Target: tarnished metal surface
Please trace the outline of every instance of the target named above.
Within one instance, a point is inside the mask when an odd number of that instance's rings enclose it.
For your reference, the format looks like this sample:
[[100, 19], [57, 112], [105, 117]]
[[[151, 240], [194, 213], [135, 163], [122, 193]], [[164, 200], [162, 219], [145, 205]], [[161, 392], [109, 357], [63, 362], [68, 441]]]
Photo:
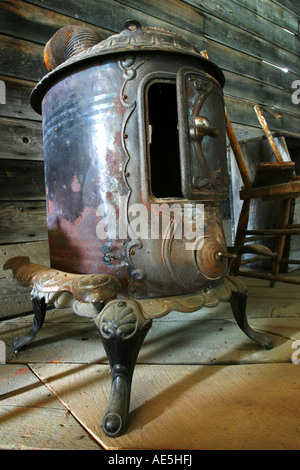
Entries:
[[85, 275], [71, 274], [53, 269], [40, 265], [35, 264], [30, 262], [28, 257], [19, 256], [11, 259], [6, 262], [3, 268], [4, 270], [11, 269], [16, 279], [24, 286], [29, 286], [39, 293], [40, 297], [47, 293], [64, 291], [69, 292], [78, 300], [82, 302], [100, 302], [115, 298], [120, 289], [120, 284], [118, 280], [108, 275]]
[[129, 20], [120, 34], [113, 35], [102, 41], [90, 48], [70, 58], [55, 68], [55, 70], [46, 75], [37, 85], [34, 90], [31, 97], [31, 104], [34, 110], [41, 113], [41, 102], [45, 93], [49, 87], [53, 85], [58, 78], [70, 72], [83, 64], [87, 65], [94, 62], [98, 59], [102, 60], [105, 57], [117, 54], [122, 54], [124, 56], [134, 53], [143, 53], [148, 51], [167, 52], [171, 52], [188, 57], [196, 58], [200, 68], [215, 77], [223, 87], [225, 82], [224, 75], [217, 65], [203, 57], [194, 46], [179, 36], [171, 32], [157, 28], [140, 26], [140, 22]]
[[49, 71], [54, 70], [56, 67], [70, 58], [87, 49], [97, 44], [104, 38], [98, 33], [89, 29], [79, 26], [65, 26], [56, 32], [47, 43], [44, 49], [44, 61], [46, 66]]
[[205, 292], [201, 291], [179, 296], [172, 296], [163, 298], [147, 299], [140, 299], [139, 302], [145, 318], [157, 318], [167, 315], [170, 311], [185, 312], [193, 312], [202, 308], [202, 307], [213, 308], [217, 306], [220, 302], [229, 301], [233, 292], [240, 292], [245, 293], [248, 291], [240, 280], [232, 276], [226, 276], [221, 284], [208, 290]]
[[178, 128], [181, 142], [183, 177], [183, 193], [187, 198], [202, 200], [226, 199], [228, 192], [228, 178], [226, 160], [226, 149], [225, 116], [222, 90], [218, 82], [202, 71], [193, 70], [191, 66], [183, 67], [178, 73], [177, 88], [178, 88], [179, 118], [182, 125]]
[[104, 213], [100, 214], [100, 207], [105, 210], [111, 206], [118, 210], [119, 206], [119, 197], [126, 196], [128, 192], [124, 178], [124, 169], [126, 158], [122, 149], [121, 139], [122, 125], [126, 108], [120, 104], [120, 90], [124, 80], [118, 63], [105, 63], [101, 67], [93, 67], [71, 75], [49, 90], [43, 104], [43, 122], [46, 192], [51, 265], [57, 269], [80, 273], [106, 273], [115, 275], [122, 281], [129, 281], [128, 268], [126, 261], [125, 240], [118, 240], [109, 234], [104, 242], [99, 237], [98, 225]]
[[[36, 110], [43, 96], [42, 105], [47, 209], [51, 266], [62, 271], [86, 274], [106, 273], [119, 279], [122, 287], [120, 295], [142, 298], [178, 295], [212, 287], [220, 283], [227, 271], [227, 258], [221, 255], [227, 252], [220, 210], [220, 200], [227, 197], [227, 181], [225, 143], [225, 120], [222, 90], [224, 78], [218, 67], [202, 57], [192, 46], [172, 33], [150, 28], [143, 28], [136, 22], [128, 22], [122, 32], [69, 59], [47, 75], [32, 93], [32, 102]], [[175, 191], [166, 197], [153, 194], [151, 167], [154, 163], [149, 118], [153, 99], [159, 108], [159, 98], [149, 92], [152, 84], [164, 83], [174, 89], [173, 104], [164, 100], [164, 106], [178, 107], [178, 121], [172, 134], [165, 134], [164, 151], [161, 155], [161, 168], [166, 154], [165, 168], [166, 178], [172, 180]], [[204, 205], [202, 234], [196, 236], [194, 249], [186, 249], [186, 239], [177, 237], [178, 220], [170, 212], [161, 210], [161, 204], [170, 208], [174, 203], [177, 207], [177, 214], [188, 213], [192, 216], [200, 205]], [[176, 151], [172, 140], [179, 134], [178, 153], [178, 175], [172, 173], [173, 162], [167, 154]], [[155, 238], [149, 231], [155, 218], [161, 227], [168, 217], [170, 225]], [[138, 224], [134, 209], [138, 204], [145, 218]], [[116, 224], [110, 224], [115, 215]]]

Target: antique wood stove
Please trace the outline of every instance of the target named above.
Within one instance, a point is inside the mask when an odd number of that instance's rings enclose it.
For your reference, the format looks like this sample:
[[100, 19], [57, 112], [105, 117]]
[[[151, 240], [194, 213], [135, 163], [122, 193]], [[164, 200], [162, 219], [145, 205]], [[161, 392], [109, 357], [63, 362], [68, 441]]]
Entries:
[[[47, 304], [51, 303], [58, 307], [72, 306], [75, 313], [94, 318], [111, 366], [111, 394], [103, 422], [103, 431], [113, 438], [124, 431], [129, 407], [131, 379], [139, 350], [153, 319], [165, 315], [171, 311], [191, 312], [204, 307], [215, 307], [221, 301], [229, 301], [238, 324], [247, 335], [265, 348], [272, 348], [271, 339], [249, 327], [246, 316], [246, 289], [238, 279], [228, 274], [228, 260], [232, 255], [227, 249], [223, 231], [220, 204], [227, 196], [228, 179], [227, 175], [223, 94], [224, 75], [216, 65], [202, 56], [194, 47], [173, 33], [153, 28], [145, 28], [135, 21], [128, 21], [121, 33], [103, 40], [78, 30], [59, 30], [45, 48], [46, 63], [50, 71], [34, 89], [31, 98], [32, 107], [43, 116], [43, 128], [47, 214], [51, 268], [31, 263], [27, 257], [12, 258], [5, 265], [23, 285], [32, 286], [34, 325], [28, 334], [15, 339], [13, 346], [16, 351], [32, 340], [43, 324]], [[179, 230], [183, 214], [193, 229], [197, 226], [195, 215], [199, 209], [202, 230], [191, 230], [196, 237], [187, 239]]]

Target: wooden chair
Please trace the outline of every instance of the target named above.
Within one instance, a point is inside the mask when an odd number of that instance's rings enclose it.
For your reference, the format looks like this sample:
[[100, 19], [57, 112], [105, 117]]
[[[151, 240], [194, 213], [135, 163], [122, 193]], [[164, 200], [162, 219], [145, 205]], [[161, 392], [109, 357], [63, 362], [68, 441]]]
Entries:
[[[291, 202], [296, 198], [300, 197], [300, 177], [295, 175], [295, 165], [291, 160], [285, 161], [269, 129], [265, 119], [259, 107], [255, 106], [254, 108], [260, 123], [266, 135], [276, 160], [275, 162], [263, 162], [258, 165], [253, 179], [251, 179], [248, 167], [231, 122], [227, 109], [225, 107], [225, 113], [227, 124], [226, 131], [243, 183], [240, 193], [240, 198], [243, 202], [236, 233], [234, 247], [235, 251], [240, 253], [231, 261], [230, 268], [231, 274], [270, 280], [270, 285], [274, 286], [275, 281], [285, 282], [293, 284], [300, 284], [300, 279], [278, 276], [281, 261], [287, 264], [299, 264], [299, 260], [283, 260], [282, 256], [287, 235], [300, 235], [300, 225], [289, 224]], [[240, 270], [242, 254], [244, 245], [250, 241], [261, 240], [261, 236], [276, 237], [276, 241], [272, 264], [271, 273], [265, 273], [257, 271]], [[282, 201], [281, 214], [278, 228], [265, 230], [248, 230], [248, 225], [251, 200], [259, 198], [266, 200], [273, 200]], [[204, 58], [209, 59], [208, 51], [204, 50], [200, 52]], [[251, 259], [252, 263], [265, 257], [265, 254]]]
[[[250, 270], [250, 269], [240, 271], [241, 262], [241, 255], [237, 256], [235, 260], [231, 263], [231, 274], [270, 280], [270, 285], [273, 286], [276, 281], [285, 282], [295, 284], [300, 284], [300, 279], [279, 275], [279, 269], [282, 261], [287, 264], [294, 264], [300, 262], [296, 260], [282, 260], [283, 252], [287, 235], [300, 235], [300, 225], [293, 224], [289, 224], [291, 202], [296, 198], [300, 197], [300, 177], [295, 176], [295, 163], [290, 160], [285, 161], [280, 151], [259, 107], [255, 105], [255, 111], [269, 142], [276, 161], [272, 162], [262, 162], [257, 166], [254, 178], [251, 178], [248, 166], [231, 124], [228, 114], [226, 112], [227, 122], [227, 133], [239, 170], [243, 183], [240, 193], [240, 198], [243, 202], [236, 233], [234, 247], [244, 246], [248, 242], [267, 237], [276, 237], [273, 260], [270, 273]], [[277, 228], [248, 230], [249, 215], [251, 200], [258, 198], [265, 200], [282, 201], [280, 220]], [[260, 256], [251, 259], [251, 263], [262, 260]]]

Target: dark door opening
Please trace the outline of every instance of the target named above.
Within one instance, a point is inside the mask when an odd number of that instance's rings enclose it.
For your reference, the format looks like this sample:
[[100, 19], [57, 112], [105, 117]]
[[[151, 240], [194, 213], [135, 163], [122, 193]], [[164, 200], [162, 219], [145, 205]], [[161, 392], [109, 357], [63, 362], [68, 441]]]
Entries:
[[176, 88], [176, 84], [171, 82], [161, 81], [152, 83], [148, 89], [147, 95], [149, 132], [147, 133], [150, 165], [150, 187], [154, 196], [158, 198], [183, 198], [181, 187], [181, 181], [180, 158], [178, 130], [177, 101]]

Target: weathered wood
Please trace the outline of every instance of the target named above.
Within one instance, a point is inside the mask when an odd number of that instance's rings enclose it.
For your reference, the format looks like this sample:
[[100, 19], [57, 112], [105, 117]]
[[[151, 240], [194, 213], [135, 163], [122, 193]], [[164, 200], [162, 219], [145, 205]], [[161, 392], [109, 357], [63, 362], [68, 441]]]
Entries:
[[46, 0], [25, 0], [25, 1], [45, 8], [52, 11], [74, 18], [79, 18], [83, 21], [116, 32], [120, 32], [123, 28], [125, 23], [128, 19], [133, 18], [147, 26], [153, 25], [163, 27], [167, 23], [155, 19], [132, 8], [122, 6], [113, 0], [101, 0], [101, 3], [96, 0], [91, 0], [87, 3], [83, 3], [76, 0], [72, 0], [68, 2], [61, 0], [56, 0], [50, 3]]
[[237, 98], [249, 100], [262, 106], [267, 106], [280, 110], [284, 110], [293, 113], [298, 113], [297, 106], [292, 102], [291, 97], [292, 90], [290, 85], [289, 90], [285, 90], [246, 76], [224, 70], [225, 80], [226, 80], [224, 90], [225, 97], [230, 96]]
[[[245, 242], [245, 234], [248, 224], [250, 212], [250, 199], [243, 200], [243, 204], [237, 225], [235, 238], [234, 243], [235, 246], [243, 246]], [[239, 270], [239, 264], [241, 260], [242, 255], [240, 254], [236, 258], [232, 260], [230, 267], [230, 271], [233, 275], [237, 275]]]
[[1, 0], [0, 17], [0, 33], [7, 34], [12, 36], [42, 44], [46, 43], [59, 28], [66, 26], [73, 25], [90, 27], [90, 29], [98, 31], [103, 37], [107, 37], [111, 32], [93, 25], [88, 25], [84, 22], [77, 19], [62, 15], [53, 11], [32, 4], [21, 0], [14, 0], [13, 2], [9, 0]]
[[12, 200], [16, 201], [25, 200], [41, 200], [45, 199], [44, 167], [42, 162], [23, 160], [18, 160], [0, 159], [0, 200], [5, 201]]
[[273, 276], [270, 274], [261, 272], [261, 271], [240, 270], [238, 273], [239, 276], [267, 280], [271, 282], [269, 283], [279, 282], [297, 285], [300, 285], [300, 279], [298, 278], [292, 278], [284, 276], [279, 275]]
[[[256, 32], [251, 26], [251, 18], [244, 21], [246, 25], [248, 20], [248, 28], [242, 30], [240, 24], [235, 25], [234, 21], [224, 22], [224, 16], [218, 19], [219, 3], [213, 1], [209, 3], [210, 7], [202, 2], [195, 2], [201, 6], [201, 12], [204, 16], [204, 35], [212, 40], [259, 58], [266, 60], [283, 67], [288, 63], [291, 70], [296, 73], [299, 69], [299, 61], [294, 55], [300, 56], [300, 44], [297, 37], [286, 38], [287, 34], [282, 29], [268, 22], [268, 28], [263, 23], [260, 28], [269, 34], [268, 41], [264, 40], [264, 36], [258, 35], [254, 36]], [[135, 8], [139, 11], [141, 11], [156, 15], [160, 14], [159, 18], [163, 18], [168, 19], [165, 9], [166, 3], [176, 11], [178, 9], [179, 14], [178, 4], [177, 0], [169, 0], [168, 2], [160, 3], [156, 0], [149, 5], [149, 2], [143, 1], [137, 3], [132, 0], [119, 0], [119, 3], [125, 4]], [[199, 17], [199, 10], [194, 9], [194, 16]], [[206, 14], [208, 7], [210, 13], [214, 13], [214, 16]], [[191, 24], [194, 25], [198, 23], [193, 20]], [[193, 31], [193, 25], [188, 29]], [[239, 22], [242, 23], [242, 18], [239, 18]], [[275, 43], [278, 47], [273, 47]], [[226, 10], [226, 1], [224, 7]], [[255, 24], [255, 18], [252, 22]], [[228, 2], [232, 5], [232, 1]], [[183, 5], [180, 9], [184, 9]]]
[[285, 8], [286, 9], [294, 13], [295, 15], [296, 16], [300, 18], [300, 15], [299, 4], [298, 0], [272, 0], [272, 3], [278, 4]]
[[0, 74], [32, 81], [37, 82], [47, 73], [47, 70], [43, 60], [43, 46], [39, 44], [0, 34]]
[[[233, 4], [232, 0], [223, 0], [221, 6], [218, 0], [212, 0], [209, 2], [194, 0], [187, 1], [183, 4], [177, 0], [169, 0], [162, 3], [158, 0], [152, 0], [150, 3], [145, 0], [141, 0], [137, 2], [134, 0], [118, 0], [118, 2], [149, 14], [157, 18], [163, 19], [173, 24], [188, 30], [197, 34], [197, 28], [201, 27], [205, 34], [210, 34], [211, 26], [217, 18], [223, 22], [226, 29], [230, 32], [233, 25], [251, 34], [259, 37], [287, 51], [297, 55], [300, 55], [299, 42], [298, 37], [289, 35], [280, 27], [262, 18], [258, 22], [256, 14], [244, 8], [237, 4]], [[214, 29], [214, 39], [218, 39], [218, 32]], [[186, 27], [183, 20], [188, 19], [188, 27]], [[216, 29], [220, 29], [220, 24], [218, 24]]]
[[35, 364], [31, 366], [39, 378], [58, 396], [77, 419], [105, 449], [198, 449], [229, 449], [233, 450], [242, 449], [299, 449], [299, 412], [298, 407], [299, 379], [294, 364], [273, 364], [255, 364], [231, 366], [167, 365], [137, 365], [133, 376], [132, 399], [128, 432], [122, 436], [112, 439], [105, 436], [101, 427], [101, 420], [105, 410], [110, 379], [108, 366], [94, 364], [82, 366], [67, 364]]
[[30, 121], [26, 120], [21, 120], [6, 118], [0, 118], [0, 139], [1, 143], [0, 150], [0, 158], [11, 159], [36, 160], [43, 161], [42, 126], [41, 122]]
[[278, 148], [276, 143], [271, 132], [263, 114], [261, 110], [258, 105], [255, 105], [254, 108], [255, 111], [259, 121], [267, 137], [277, 162], [283, 162], [284, 160], [279, 149]]
[[[276, 255], [273, 259], [271, 272], [272, 276], [272, 280], [269, 286], [273, 287], [275, 282], [275, 277], [278, 275], [279, 271], [281, 258], [283, 257], [283, 253], [286, 239], [286, 235], [284, 233], [276, 239], [275, 251]], [[284, 206], [282, 212], [279, 222], [279, 226], [281, 229], [285, 229], [289, 222], [290, 215], [291, 201], [289, 198], [284, 201]], [[299, 286], [300, 284], [300, 278], [299, 280]]]
[[219, 42], [225, 46], [236, 49], [251, 56], [267, 61], [279, 67], [286, 68], [296, 74], [299, 73], [299, 54], [298, 56], [278, 47], [274, 47], [274, 45], [235, 26], [226, 24], [221, 20], [214, 18], [205, 18], [205, 32], [206, 37]]
[[[5, 83], [6, 95], [6, 102], [5, 106], [0, 106], [0, 116], [7, 117], [22, 119], [28, 119], [32, 120], [41, 121], [41, 116], [32, 109], [30, 105], [30, 94], [34, 87], [36, 83], [31, 81], [27, 81], [15, 78], [8, 77], [1, 74], [0, 79]], [[1, 125], [0, 130], [6, 124], [2, 122]], [[1, 151], [3, 148], [1, 144]], [[1, 142], [2, 144], [2, 137]], [[13, 136], [13, 130], [12, 133]]]
[[32, 262], [40, 263], [46, 266], [50, 266], [48, 241], [38, 241], [40, 242], [0, 245], [0, 315], [0, 319], [17, 316], [28, 312], [32, 312], [32, 307], [30, 297], [31, 288], [20, 287], [14, 279], [10, 270], [3, 271], [2, 267], [8, 259], [18, 256], [28, 256]]
[[46, 214], [46, 206], [45, 201], [27, 201], [13, 202], [2, 202], [0, 208], [0, 244], [16, 243], [34, 241], [47, 240], [48, 236]]
[[243, 156], [242, 151], [235, 132], [231, 122], [230, 116], [229, 115], [227, 109], [225, 109], [225, 113], [227, 125], [226, 132], [232, 149], [242, 178], [244, 184], [246, 188], [251, 187], [251, 180], [249, 172]]
[[300, 181], [289, 181], [291, 182], [280, 184], [275, 184], [270, 186], [260, 187], [249, 189], [242, 189], [240, 192], [240, 198], [244, 200], [248, 200], [254, 198], [265, 198], [266, 200], [277, 199], [287, 199], [297, 197], [299, 197], [300, 193]]
[[[134, 7], [141, 11], [150, 13], [157, 18], [163, 19], [175, 25], [192, 32], [197, 33], [198, 23], [201, 19], [200, 15], [196, 8], [190, 11], [180, 2], [180, 5], [177, 0], [173, 0], [162, 3], [157, 0], [151, 3], [144, 1], [136, 2], [133, 0], [122, 0], [120, 3]], [[250, 99], [255, 97], [259, 97], [261, 103], [269, 104], [278, 108], [283, 100], [291, 112], [294, 106], [291, 101], [290, 83], [289, 86], [289, 91], [284, 97], [278, 98], [273, 95], [277, 93], [273, 86], [269, 92], [262, 86], [255, 82], [253, 83], [246, 83], [240, 92], [239, 97]], [[262, 20], [262, 26], [260, 17], [257, 21], [257, 15], [253, 14], [253, 24], [259, 25], [259, 32], [265, 32], [274, 29], [274, 37], [270, 39], [281, 38], [277, 44], [282, 48], [282, 41], [281, 34], [286, 38], [287, 51], [291, 51], [291, 36], [280, 28], [267, 21], [268, 29]], [[227, 0], [233, 9], [229, 14], [225, 5], [214, 2], [205, 3], [196, 1], [187, 3], [199, 5], [202, 10], [211, 12], [218, 16], [219, 11], [222, 11], [225, 17], [231, 18], [231, 14], [237, 5], [232, 5], [232, 0]], [[226, 78], [233, 81], [231, 85], [231, 96], [238, 96], [232, 91], [237, 89], [237, 80], [241, 77], [235, 74], [235, 81], [232, 76]], [[247, 12], [251, 15], [251, 12], [243, 8], [244, 12], [245, 22], [246, 28], [248, 32], [255, 33], [252, 29], [249, 31], [249, 20]], [[298, 38], [294, 38], [295, 50], [300, 55], [300, 44]], [[186, 29], [185, 20], [181, 21], [181, 16], [192, 17]], [[240, 28], [241, 17], [236, 16], [236, 21], [234, 24]], [[228, 34], [228, 29], [231, 25], [226, 25], [226, 34]], [[169, 11], [171, 9], [174, 14], [170, 17]], [[266, 94], [270, 101], [270, 103], [266, 102]], [[247, 92], [252, 94], [252, 96], [247, 96]], [[259, 89], [259, 94], [257, 91], [257, 86]]]
[[298, 229], [290, 229], [287, 228], [283, 229], [275, 229], [255, 230], [246, 230], [246, 234], [253, 235], [251, 234], [276, 236], [279, 235], [291, 235], [295, 234], [296, 235], [300, 235], [300, 230]]
[[[148, 24], [150, 14], [152, 23], [162, 20], [175, 26], [192, 32], [196, 34], [203, 34], [207, 37], [226, 45], [260, 57], [280, 65], [284, 60], [280, 49], [284, 49], [289, 58], [290, 68], [294, 64], [297, 69], [297, 62], [292, 54], [300, 54], [297, 37], [287, 38], [282, 29], [268, 22], [269, 29], [264, 23], [260, 25], [261, 30], [272, 35], [266, 42], [261, 35], [254, 37], [258, 32], [252, 30], [251, 26], [255, 25], [255, 15], [248, 11], [250, 17], [254, 17], [252, 21], [248, 19], [248, 29], [242, 30], [239, 24], [235, 24], [233, 20], [224, 22], [224, 16], [219, 19], [220, 9], [212, 2], [211, 8], [207, 6], [201, 8], [214, 15], [200, 12], [198, 8], [194, 8], [177, 0], [169, 0], [163, 3], [156, 0], [151, 2], [128, 0], [120, 0], [116, 2], [110, 1], [111, 16], [107, 21], [99, 23], [100, 26], [115, 30], [116, 24], [114, 14], [118, 9], [118, 19], [120, 20], [124, 13], [129, 17], [139, 17]], [[98, 22], [103, 21], [105, 14], [108, 9], [107, 0], [103, 0], [100, 7], [99, 3], [90, 1], [83, 11], [80, 4], [76, 2], [68, 8], [68, 5], [62, 7], [60, 0], [55, 2], [54, 10], [73, 16], [74, 6], [80, 18], [93, 22], [92, 18], [102, 7], [102, 17], [97, 17]], [[45, 1], [38, 1], [39, 4], [45, 4]], [[119, 4], [124, 5], [121, 11]], [[279, 47], [274, 48], [273, 43]], [[204, 29], [203, 25], [203, 15], [204, 17]], [[247, 19], [244, 24], [247, 25]], [[224, 9], [226, 10], [226, 3]]]
[[[300, 136], [300, 115], [289, 113], [282, 111], [274, 110], [269, 107], [264, 107], [263, 112], [271, 131], [285, 132]], [[237, 123], [257, 127], [259, 124], [254, 109], [255, 103], [245, 100], [238, 99], [226, 96], [225, 99], [227, 109], [233, 123]]]
[[153, 21], [157, 20], [162, 20], [170, 24], [199, 35], [204, 35], [204, 18], [201, 12], [188, 2], [183, 2], [180, 0], [166, 0], [162, 2], [159, 0], [151, 0], [151, 2], [144, 0], [140, 0], [137, 2], [134, 0], [116, 0], [117, 2], [134, 10], [145, 13], [153, 18]]
[[211, 60], [218, 64], [224, 71], [234, 72], [245, 77], [253, 79], [262, 83], [278, 87], [285, 90], [290, 91], [292, 82], [297, 79], [298, 75], [291, 72], [283, 73], [282, 70], [265, 63], [260, 59], [252, 57], [247, 54], [224, 46], [215, 42], [206, 40], [205, 47], [208, 50]]
[[[262, 17], [298, 35], [298, 22], [297, 18], [295, 14], [287, 10], [282, 6], [269, 0], [262, 0], [258, 1], [248, 0], [234, 0], [234, 3], [242, 6], [255, 13], [260, 17]], [[283, 0], [283, 5], [285, 2]], [[258, 17], [258, 22], [260, 19]]]
[[[222, 60], [226, 59], [225, 55], [235, 55], [236, 51], [242, 51], [247, 54], [247, 66], [245, 63], [245, 69], [249, 68], [249, 54], [253, 57], [271, 61], [280, 66], [281, 62], [285, 68], [288, 59], [290, 70], [295, 69], [293, 73], [298, 74], [299, 68], [299, 61], [295, 55], [274, 46], [270, 43], [259, 38], [255, 38], [248, 33], [234, 26], [229, 26], [222, 21], [214, 17], [207, 20], [205, 37], [189, 32], [191, 27], [187, 30], [172, 24], [172, 31], [180, 35], [202, 49], [206, 48], [209, 52], [215, 48], [219, 49], [220, 45], [228, 46], [223, 53], [219, 52], [217, 58], [210, 53], [210, 57], [214, 60], [222, 67], [232, 71], [233, 64], [237, 66], [238, 57], [234, 58], [228, 58], [231, 65], [229, 68], [222, 65]], [[57, 12], [74, 17], [79, 18], [90, 23], [118, 32], [122, 30], [125, 22], [129, 18], [134, 18], [139, 21], [145, 26], [154, 26], [167, 29], [170, 29], [170, 24], [131, 7], [121, 6], [118, 2], [111, 0], [102, 0], [100, 4], [97, 0], [89, 0], [88, 4], [84, 4], [75, 0], [68, 2], [61, 0], [57, 0], [53, 3], [49, 4], [46, 0], [33, 0], [31, 3], [42, 6]], [[194, 17], [198, 17], [197, 12]]]
[[294, 162], [285, 162], [263, 162], [258, 165], [256, 172], [255, 177], [253, 181], [253, 187], [263, 186], [288, 182], [292, 177], [294, 173], [295, 166]]
[[[214, 22], [214, 16], [225, 23], [230, 33], [231, 25], [235, 26], [258, 38], [263, 39], [281, 48], [298, 56], [300, 55], [300, 46], [299, 39], [296, 35], [292, 35], [288, 33], [282, 28], [281, 24], [277, 25], [267, 19], [260, 17], [254, 12], [246, 8], [231, 0], [222, 0], [222, 4], [217, 0], [211, 0], [207, 3], [200, 0], [188, 0], [187, 3], [196, 7], [205, 17], [204, 23], [206, 27], [205, 32], [208, 33], [207, 27], [208, 23]], [[273, 9], [272, 8], [269, 1], [269, 10]], [[205, 15], [209, 12], [210, 16]], [[255, 5], [257, 2], [251, 2]], [[219, 28], [219, 22], [216, 28]], [[128, 0], [124, 2], [128, 4]], [[130, 0], [130, 4], [134, 1]]]
[[[299, 77], [291, 72], [285, 73], [278, 69], [262, 62], [262, 61], [253, 57], [249, 58], [248, 55], [222, 45], [213, 41], [201, 37], [201, 45], [199, 42], [199, 36], [180, 29], [179, 33], [188, 40], [201, 48], [207, 48], [211, 60], [216, 62], [223, 70], [235, 73], [288, 91], [291, 92], [291, 83]], [[30, 80], [37, 83], [47, 72], [46, 68], [43, 61], [43, 46], [20, 39], [5, 36], [0, 34], [0, 74], [21, 79]], [[169, 27], [165, 23], [163, 27]]]
[[34, 449], [45, 450], [101, 450], [100, 446], [93, 441], [89, 435], [76, 420], [66, 409], [63, 405], [36, 376], [29, 367], [22, 365], [7, 364], [0, 366], [0, 379], [1, 393], [0, 416], [1, 421], [0, 438], [0, 450], [6, 450]]
[[[252, 126], [243, 125], [243, 124], [234, 123], [234, 130], [239, 141], [243, 141], [248, 139], [257, 138], [261, 137], [263, 132], [260, 128]], [[230, 143], [227, 138], [227, 145], [231, 144]]]
[[283, 264], [300, 264], [300, 260], [295, 260], [285, 259], [281, 259], [280, 263]]

